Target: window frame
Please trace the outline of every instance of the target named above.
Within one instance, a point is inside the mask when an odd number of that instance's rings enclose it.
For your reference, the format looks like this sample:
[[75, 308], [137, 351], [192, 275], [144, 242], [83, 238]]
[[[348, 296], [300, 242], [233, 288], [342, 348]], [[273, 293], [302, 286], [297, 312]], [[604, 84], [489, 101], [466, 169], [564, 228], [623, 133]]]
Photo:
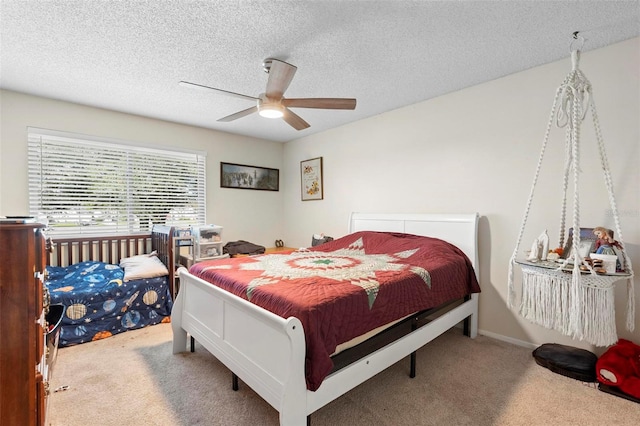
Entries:
[[[204, 225], [206, 218], [206, 152], [66, 132], [28, 127], [27, 132], [28, 162], [27, 172], [30, 215], [49, 224], [49, 234], [57, 236], [98, 235], [122, 235], [151, 233], [152, 224], [164, 224], [185, 227], [191, 225]], [[93, 211], [89, 209], [92, 205], [106, 207]], [[75, 203], [79, 208], [71, 209]], [[94, 213], [101, 213], [98, 219]]]

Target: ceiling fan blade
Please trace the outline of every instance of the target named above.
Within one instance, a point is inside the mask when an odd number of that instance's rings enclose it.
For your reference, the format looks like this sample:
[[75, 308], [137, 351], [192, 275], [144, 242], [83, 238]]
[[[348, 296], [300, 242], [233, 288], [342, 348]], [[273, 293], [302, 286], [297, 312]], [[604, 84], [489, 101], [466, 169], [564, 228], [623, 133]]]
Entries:
[[221, 122], [228, 122], [241, 118], [250, 114], [258, 111], [257, 105], [249, 108], [235, 113], [219, 119], [216, 121]]
[[300, 98], [298, 99], [283, 99], [281, 103], [287, 107], [313, 108], [326, 109], [338, 109], [353, 110], [356, 106], [356, 99], [346, 98]]
[[282, 99], [284, 93], [288, 87], [296, 73], [297, 67], [294, 66], [285, 62], [270, 58], [271, 62], [269, 69], [269, 77], [267, 83], [265, 94], [267, 98], [277, 101]]
[[302, 130], [311, 126], [299, 116], [287, 108], [284, 108], [284, 112], [283, 119], [285, 121], [290, 125], [297, 130]]
[[258, 98], [250, 96], [228, 91], [207, 86], [188, 82], [184, 81], [180, 81], [179, 84], [180, 86], [206, 91], [214, 91], [226, 95], [245, 99], [254, 101]]

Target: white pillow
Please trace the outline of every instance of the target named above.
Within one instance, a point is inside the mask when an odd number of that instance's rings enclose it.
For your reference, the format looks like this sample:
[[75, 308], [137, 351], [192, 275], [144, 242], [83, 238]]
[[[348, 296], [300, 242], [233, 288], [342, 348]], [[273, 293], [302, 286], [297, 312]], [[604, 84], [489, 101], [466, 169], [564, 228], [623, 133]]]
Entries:
[[167, 268], [157, 256], [157, 252], [155, 251], [149, 254], [138, 255], [126, 258], [120, 259], [120, 267], [124, 269], [124, 281], [127, 282], [132, 280], [158, 277], [170, 274]]

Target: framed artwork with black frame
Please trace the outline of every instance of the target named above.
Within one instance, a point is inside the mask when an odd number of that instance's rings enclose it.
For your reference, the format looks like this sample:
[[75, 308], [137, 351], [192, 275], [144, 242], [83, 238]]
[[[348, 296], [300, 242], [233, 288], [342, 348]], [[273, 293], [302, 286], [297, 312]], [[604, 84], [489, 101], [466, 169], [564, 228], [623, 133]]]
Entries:
[[302, 201], [315, 200], [323, 200], [323, 168], [322, 157], [318, 157], [312, 159], [301, 161], [301, 191]]
[[220, 186], [223, 188], [230, 188], [275, 191], [279, 191], [279, 169], [270, 168], [255, 166], [221, 162], [220, 173]]

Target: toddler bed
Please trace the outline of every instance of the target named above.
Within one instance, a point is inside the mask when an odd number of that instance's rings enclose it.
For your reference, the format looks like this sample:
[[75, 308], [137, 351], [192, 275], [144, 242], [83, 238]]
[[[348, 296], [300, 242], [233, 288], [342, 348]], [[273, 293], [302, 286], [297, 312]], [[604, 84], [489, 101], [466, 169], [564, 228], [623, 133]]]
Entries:
[[[172, 314], [173, 353], [186, 351], [187, 332], [228, 367], [234, 375], [234, 389], [239, 377], [278, 411], [281, 425], [303, 425], [311, 413], [411, 353], [413, 377], [416, 350], [461, 321], [466, 320], [468, 334], [473, 338], [477, 333], [477, 304], [479, 288], [477, 280], [477, 215], [406, 215], [353, 213], [348, 235], [318, 247], [289, 254], [271, 254], [252, 257], [200, 263], [187, 270], [179, 269], [180, 289]], [[344, 352], [350, 352], [375, 340], [384, 342], [344, 362], [336, 360], [344, 354], [333, 355], [337, 346], [381, 326], [396, 321], [401, 325], [409, 322], [410, 330], [397, 334], [397, 326]], [[425, 249], [424, 243], [435, 246], [435, 251]], [[314, 276], [318, 269], [323, 269], [322, 278]], [[283, 296], [281, 289], [297, 294]]]
[[[171, 295], [172, 273], [161, 259], [164, 255], [152, 250], [161, 244], [165, 244], [159, 236], [145, 235], [130, 236], [57, 239], [53, 242], [45, 282], [51, 304], [64, 305], [59, 342], [61, 347], [102, 339], [125, 331], [169, 321], [173, 302]], [[161, 247], [160, 253], [166, 253], [166, 247]]]

